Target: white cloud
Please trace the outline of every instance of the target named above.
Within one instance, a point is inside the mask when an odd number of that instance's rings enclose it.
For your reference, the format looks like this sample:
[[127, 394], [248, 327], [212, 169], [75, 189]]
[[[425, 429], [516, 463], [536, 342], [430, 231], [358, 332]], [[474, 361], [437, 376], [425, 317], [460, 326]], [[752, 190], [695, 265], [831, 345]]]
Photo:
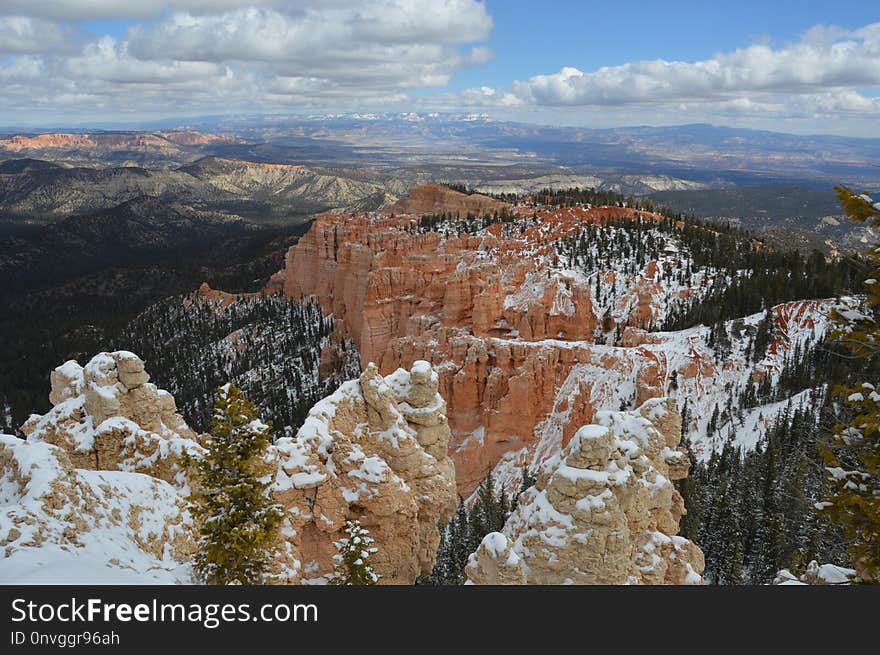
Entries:
[[16, 16], [0, 16], [0, 54], [32, 54], [53, 51], [69, 51], [76, 47], [76, 36], [74, 31], [52, 22], [28, 17]]
[[[145, 16], [159, 13], [154, 21], [135, 24], [123, 37], [80, 42], [74, 52], [66, 41], [39, 46], [36, 25], [62, 32], [66, 29], [43, 18], [0, 17], [0, 25], [18, 26], [14, 38], [1, 39], [14, 45], [17, 56], [0, 61], [0, 85], [5, 81], [4, 102], [9, 111], [25, 112], [32, 105], [49, 108], [54, 94], [67, 93], [71, 111], [87, 111], [91, 105], [136, 107], [144, 111], [174, 112], [183, 106], [208, 111], [315, 105], [328, 97], [338, 103], [403, 100], [405, 90], [445, 86], [457, 70], [487, 61], [493, 53], [478, 43], [489, 37], [493, 22], [481, 0], [260, 0], [243, 3], [226, 0], [185, 0], [171, 3], [161, 0], [59, 2], [31, 9], [19, 0], [9, 0], [0, 12], [25, 11], [61, 21], [97, 16]], [[166, 106], [162, 105], [160, 84], [164, 87]], [[161, 13], [172, 3], [174, 11]]]
[[839, 28], [822, 26], [811, 29], [799, 42], [779, 49], [760, 44], [717, 55], [711, 59], [691, 63], [665, 60], [641, 61], [585, 72], [573, 67], [562, 68], [559, 72], [512, 83], [512, 91], [525, 102], [545, 106], [617, 105], [690, 101], [719, 101], [751, 94], [784, 93], [796, 94], [821, 92], [829, 89], [880, 86], [880, 23], [847, 33]]
[[806, 94], [790, 98], [785, 109], [790, 113], [805, 116], [818, 117], [836, 115], [873, 115], [880, 118], [880, 98], [867, 97], [852, 90], [846, 89], [831, 93]]
[[440, 106], [493, 108], [507, 117], [523, 117], [544, 122], [601, 126], [710, 122], [799, 131], [876, 135], [876, 122], [880, 117], [880, 98], [872, 96], [871, 90], [880, 88], [880, 21], [852, 31], [833, 26], [816, 26], [806, 32], [797, 43], [775, 48], [765, 42], [693, 62], [657, 60], [633, 62], [589, 71], [564, 66], [558, 72], [513, 82], [507, 87], [478, 87], [436, 96]]
[[244, 5], [258, 7], [276, 7], [303, 5], [316, 3], [294, 2], [286, 0], [207, 0], [4, 0], [0, 6], [0, 15], [29, 16], [61, 21], [81, 21], [99, 19], [140, 19], [154, 17], [167, 10], [180, 10], [200, 13], [230, 10]]
[[133, 28], [129, 36], [129, 52], [142, 60], [169, 58], [184, 61], [227, 62], [257, 62], [270, 65], [281, 76], [322, 78], [332, 83], [366, 85], [371, 83], [396, 88], [416, 88], [446, 84], [454, 70], [487, 59], [485, 47], [462, 53], [459, 45], [488, 38], [492, 23], [483, 5], [472, 0], [375, 0], [368, 2], [307, 9], [294, 15], [273, 10], [252, 8], [207, 15], [178, 13], [154, 26]]
[[[607, 124], [714, 121], [816, 125], [823, 129], [837, 121], [846, 128], [880, 118], [880, 101], [870, 91], [880, 86], [880, 21], [855, 30], [822, 25], [811, 28], [795, 43], [775, 47], [766, 41], [694, 62], [661, 60], [637, 61], [590, 71], [569, 67], [497, 87], [481, 86], [452, 93], [444, 90], [458, 70], [486, 62], [494, 56], [487, 46], [494, 21], [480, 0], [111, 0], [0, 0], [0, 86], [3, 90], [0, 119], [52, 113], [64, 117], [134, 113], [159, 114], [298, 109], [325, 111], [364, 110], [381, 107], [458, 110], [470, 107], [545, 122]], [[120, 38], [88, 36], [74, 23], [95, 18], [129, 18], [138, 21]], [[412, 93], [425, 88], [438, 89], [436, 93]]]

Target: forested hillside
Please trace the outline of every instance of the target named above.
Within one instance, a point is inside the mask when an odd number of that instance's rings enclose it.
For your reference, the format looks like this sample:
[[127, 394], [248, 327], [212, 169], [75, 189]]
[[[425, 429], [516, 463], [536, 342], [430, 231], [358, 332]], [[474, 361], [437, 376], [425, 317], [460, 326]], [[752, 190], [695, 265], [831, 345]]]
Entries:
[[[316, 402], [333, 391], [343, 381], [357, 376], [360, 371], [357, 353], [351, 341], [332, 341], [333, 320], [324, 316], [321, 306], [312, 301], [296, 302], [279, 295], [238, 296], [230, 302], [197, 294], [176, 296], [154, 304], [128, 324], [117, 339], [118, 347], [134, 350], [142, 356], [156, 373], [156, 382], [173, 393], [181, 413], [194, 429], [207, 432], [218, 387], [229, 382], [235, 384], [258, 406], [262, 418], [272, 421], [279, 435], [296, 430]], [[322, 367], [322, 351], [326, 348], [328, 355], [326, 365]]]

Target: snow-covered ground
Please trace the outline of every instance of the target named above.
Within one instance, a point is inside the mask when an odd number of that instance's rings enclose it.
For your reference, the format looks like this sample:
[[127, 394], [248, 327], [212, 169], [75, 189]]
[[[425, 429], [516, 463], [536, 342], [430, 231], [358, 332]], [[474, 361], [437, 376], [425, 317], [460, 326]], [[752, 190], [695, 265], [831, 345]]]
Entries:
[[0, 481], [0, 543], [4, 544], [5, 557], [0, 558], [0, 584], [171, 584], [192, 582], [192, 569], [175, 558], [169, 542], [182, 535], [191, 522], [178, 489], [164, 481], [139, 473], [74, 469], [61, 448], [40, 442], [26, 442], [12, 436], [0, 435], [0, 457], [4, 464]]
[[[770, 389], [778, 385], [787, 361], [796, 350], [802, 353], [822, 339], [830, 326], [827, 313], [833, 301], [786, 302], [771, 309], [775, 324], [774, 335], [766, 354], [755, 363], [749, 355], [749, 345], [764, 314], [760, 313], [725, 323], [732, 342], [725, 354], [718, 353], [709, 344], [710, 329], [704, 326], [673, 332], [644, 333], [645, 342], [635, 347], [614, 346], [555, 340], [527, 343], [532, 347], [580, 348], [591, 351], [592, 361], [574, 365], [559, 385], [552, 411], [535, 428], [535, 446], [506, 454], [493, 470], [493, 476], [513, 490], [518, 486], [523, 465], [533, 468], [562, 450], [564, 431], [572, 420], [578, 403], [589, 402], [597, 411], [634, 408], [646, 370], [656, 372], [659, 393], [676, 399], [680, 410], [687, 409], [683, 430], [699, 459], [706, 460], [729, 441], [733, 446], [753, 449], [783, 412], [796, 409], [815, 400], [824, 387], [803, 390], [779, 401], [764, 403], [752, 408], [742, 408], [741, 394], [750, 386], [755, 388], [765, 376]], [[709, 424], [717, 408], [716, 431], [710, 435]]]

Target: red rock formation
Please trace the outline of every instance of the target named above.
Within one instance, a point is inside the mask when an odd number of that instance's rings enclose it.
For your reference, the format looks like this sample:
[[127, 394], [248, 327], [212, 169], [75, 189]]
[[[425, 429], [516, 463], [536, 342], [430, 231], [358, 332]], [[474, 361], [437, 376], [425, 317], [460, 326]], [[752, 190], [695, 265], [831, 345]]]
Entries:
[[216, 143], [227, 143], [238, 142], [237, 138], [229, 135], [219, 134], [208, 134], [195, 131], [183, 130], [174, 130], [160, 133], [162, 137], [174, 143], [181, 145], [202, 145]]
[[639, 411], [625, 412], [602, 411], [597, 415], [597, 424], [581, 427], [568, 445], [542, 465], [536, 484], [524, 492], [502, 531], [488, 534], [470, 559], [465, 572], [473, 584], [701, 584], [705, 558], [697, 545], [678, 535], [680, 518], [685, 512], [684, 500], [671, 482], [686, 477], [690, 463], [685, 453], [676, 448], [681, 438], [681, 418], [672, 401], [657, 399], [642, 405]]
[[13, 152], [29, 149], [84, 147], [92, 147], [96, 145], [95, 140], [88, 134], [67, 134], [57, 133], [55, 134], [44, 134], [31, 137], [16, 135], [6, 140], [0, 140], [0, 147]]
[[[627, 218], [656, 219], [652, 214], [619, 207], [507, 207], [517, 217], [513, 223], [498, 222], [475, 234], [459, 233], [455, 220], [425, 233], [417, 216], [392, 213], [321, 215], [302, 239], [287, 252], [285, 269], [274, 277], [269, 287], [294, 297], [314, 295], [358, 346], [363, 365], [375, 361], [383, 375], [422, 359], [431, 363], [439, 378], [439, 391], [448, 403], [448, 421], [454, 435], [450, 447], [460, 492], [467, 495], [493, 467], [507, 466], [505, 480], [515, 479], [520, 466], [537, 464], [564, 448], [577, 428], [593, 421], [598, 410], [632, 407], [668, 393], [673, 376], [691, 407], [689, 430], [699, 430], [722, 397], [729, 397], [733, 383], [747, 378], [754, 369], [778, 372], [793, 335], [810, 333], [812, 317], [820, 314], [817, 303], [788, 303], [773, 309], [779, 336], [763, 361], [719, 359], [706, 343], [707, 329], [668, 333], [647, 331], [663, 321], [672, 301], [703, 292], [671, 283], [661, 266], [675, 266], [675, 258], [649, 263], [640, 272], [602, 271], [603, 294], [614, 288], [614, 301], [602, 307], [593, 295], [594, 279], [562, 267], [557, 249], [560, 239], [578, 233], [585, 223], [601, 223]], [[435, 184], [426, 191], [414, 189], [415, 198], [433, 197]], [[618, 329], [622, 332], [616, 346], [606, 345]]]
[[[177, 570], [192, 556], [197, 526], [185, 506], [194, 481], [185, 459], [203, 457], [206, 435], [197, 435], [179, 415], [173, 395], [151, 384], [142, 360], [132, 352], [120, 351], [97, 354], [83, 367], [71, 359], [51, 372], [50, 412], [32, 415], [21, 428], [31, 449], [21, 450], [18, 438], [0, 435], [0, 478], [13, 496], [0, 497], [0, 525], [15, 526], [0, 550], [0, 567], [15, 568], [4, 561], [20, 547], [31, 548], [47, 541], [68, 550], [82, 547], [79, 538], [91, 523], [105, 532], [98, 539], [122, 539], [126, 553], [138, 561], [140, 548]], [[272, 443], [255, 474], [270, 477], [272, 493], [285, 510], [273, 581], [281, 583], [324, 583], [332, 572], [335, 547], [349, 519], [356, 519], [369, 529], [380, 551], [372, 561], [382, 584], [410, 584], [433, 569], [440, 537], [438, 524], [448, 522], [456, 509], [455, 472], [447, 451], [450, 435], [444, 400], [437, 392], [438, 377], [426, 362], [418, 362], [408, 371], [398, 370], [385, 378], [369, 365], [359, 379], [348, 381], [313, 407], [296, 437], [281, 436]], [[38, 506], [36, 515], [22, 512], [19, 502], [28, 491]], [[138, 535], [133, 539], [124, 528], [127, 507], [131, 507], [130, 529]], [[132, 568], [114, 558], [106, 563], [110, 568]], [[116, 473], [105, 478], [87, 476], [96, 471]], [[37, 485], [27, 476], [42, 469]], [[111, 558], [99, 547], [99, 558]]]
[[[439, 373], [441, 394], [447, 399], [459, 488], [467, 494], [506, 453], [534, 446], [539, 437], [536, 428], [554, 409], [559, 387], [575, 366], [607, 366], [626, 370], [637, 360], [638, 400], [661, 395], [665, 369], [652, 352], [591, 345], [598, 322], [589, 285], [575, 275], [550, 269], [557, 257], [553, 243], [587, 223], [646, 214], [616, 207], [539, 209], [536, 224], [506, 232], [501, 222], [476, 235], [446, 236], [437, 232], [418, 232], [418, 216], [398, 214], [401, 208], [434, 211], [437, 197], [475, 198], [447, 190], [439, 195], [437, 184], [413, 189], [411, 200], [389, 207], [383, 214], [320, 215], [308, 233], [287, 253], [285, 270], [270, 283], [290, 297], [315, 296], [357, 342], [363, 363], [376, 362], [384, 374], [422, 359], [431, 362]], [[593, 420], [592, 385], [586, 383], [571, 401], [574, 421], [562, 437], [566, 443], [575, 427]], [[640, 325], [654, 319], [648, 298], [637, 304]], [[504, 206], [510, 211], [530, 215], [534, 210]]]
[[491, 214], [496, 211], [500, 212], [503, 208], [509, 208], [508, 204], [480, 194], [465, 194], [441, 185], [431, 183], [412, 188], [408, 197], [400, 200], [389, 207], [387, 211], [394, 214], [408, 214], [412, 215], [458, 213], [463, 217], [470, 213], [476, 215]]
[[207, 282], [203, 282], [197, 291], [189, 297], [184, 300], [184, 305], [188, 306], [193, 302], [199, 300], [206, 300], [211, 302], [220, 309], [225, 309], [238, 299], [243, 298], [251, 298], [272, 292], [266, 290], [258, 292], [235, 294], [211, 288]]
[[169, 151], [181, 146], [203, 145], [219, 142], [236, 142], [237, 138], [226, 135], [205, 134], [193, 131], [177, 130], [168, 132], [148, 133], [111, 132], [90, 134], [50, 133], [31, 136], [15, 135], [7, 139], [0, 139], [0, 150], [15, 152], [30, 150], [54, 149], [56, 150], [106, 148], [112, 150], [142, 150]]

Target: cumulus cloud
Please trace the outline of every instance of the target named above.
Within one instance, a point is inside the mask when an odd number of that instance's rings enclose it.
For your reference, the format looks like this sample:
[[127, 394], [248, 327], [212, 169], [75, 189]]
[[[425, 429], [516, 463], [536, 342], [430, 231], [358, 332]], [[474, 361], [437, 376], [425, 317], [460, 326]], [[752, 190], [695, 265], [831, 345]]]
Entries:
[[58, 52], [66, 52], [76, 48], [77, 35], [75, 31], [52, 22], [30, 17], [16, 16], [0, 16], [0, 55], [19, 54], [33, 54], [53, 51]]
[[784, 93], [799, 94], [822, 92], [830, 89], [880, 86], [880, 22], [858, 30], [847, 32], [839, 28], [819, 26], [808, 31], [799, 42], [779, 49], [760, 44], [717, 55], [711, 59], [689, 63], [663, 60], [642, 61], [585, 72], [573, 67], [566, 67], [555, 73], [512, 83], [512, 92], [524, 102], [543, 106], [616, 105], [689, 101], [721, 101], [750, 94]]
[[588, 71], [569, 66], [552, 73], [512, 82], [504, 87], [478, 87], [436, 96], [444, 107], [477, 107], [547, 122], [607, 126], [627, 124], [661, 124], [691, 122], [720, 122], [737, 125], [872, 135], [880, 114], [880, 99], [871, 91], [880, 88], [880, 21], [855, 30], [821, 25], [809, 29], [797, 42], [780, 47], [762, 43], [718, 54], [709, 59], [693, 62], [659, 60], [639, 61]]
[[[5, 83], [4, 102], [11, 109], [24, 110], [32, 104], [49, 107], [54, 93], [80, 103], [71, 109], [113, 105], [138, 107], [143, 111], [175, 111], [183, 107], [213, 111], [315, 105], [323, 100], [384, 103], [403, 100], [406, 90], [445, 86], [457, 70], [485, 62], [493, 55], [481, 42], [489, 37], [493, 22], [481, 0], [249, 0], [127, 0], [61, 0], [32, 7], [20, 0], [6, 0], [0, 7], [0, 42], [15, 56], [0, 63], [0, 83]], [[77, 50], [70, 50], [71, 39], [62, 38], [73, 22], [96, 17], [155, 17], [133, 25], [119, 38], [104, 37], [77, 43]], [[164, 86], [166, 106], [162, 105], [160, 85]], [[42, 37], [53, 33], [61, 35], [57, 40]], [[15, 12], [27, 13], [29, 17], [13, 16]]]
[[310, 8], [294, 15], [268, 9], [250, 8], [208, 15], [178, 13], [154, 26], [134, 28], [129, 35], [128, 48], [133, 55], [144, 60], [167, 58], [183, 61], [228, 62], [257, 62], [268, 64], [280, 75], [297, 77], [305, 75], [339, 83], [363, 85], [370, 82], [395, 88], [413, 88], [444, 85], [456, 69], [486, 60], [488, 55], [484, 47], [461, 52], [457, 45], [483, 40], [488, 37], [492, 24], [483, 4], [469, 0], [450, 0], [441, 3], [430, 0], [377, 0], [345, 6], [341, 4]]
[[[813, 120], [815, 125], [829, 117], [852, 124], [880, 117], [880, 101], [870, 90], [880, 88], [880, 21], [855, 30], [822, 25], [811, 28], [794, 43], [778, 46], [763, 42], [692, 62], [657, 59], [589, 70], [568, 66], [554, 72], [496, 86], [480, 86], [455, 92], [444, 90], [458, 70], [488, 61], [494, 55], [486, 44], [493, 28], [492, 18], [482, 0], [61, 0], [0, 0], [0, 86], [3, 90], [2, 116], [30, 116], [43, 110], [63, 116], [134, 113], [157, 114], [299, 109], [323, 111], [366, 110], [394, 105], [401, 109], [458, 110], [472, 107], [520, 118], [530, 115], [546, 122], [647, 123], [726, 119], [766, 121]], [[115, 38], [90, 36], [78, 22], [96, 19], [132, 19], [127, 32]]]
[[81, 21], [99, 19], [138, 19], [154, 17], [168, 10], [179, 10], [199, 13], [229, 10], [243, 5], [269, 7], [279, 7], [308, 4], [286, 0], [210, 0], [58, 0], [44, 1], [24, 0], [4, 0], [0, 5], [0, 15], [10, 15], [29, 16], [60, 21]]

